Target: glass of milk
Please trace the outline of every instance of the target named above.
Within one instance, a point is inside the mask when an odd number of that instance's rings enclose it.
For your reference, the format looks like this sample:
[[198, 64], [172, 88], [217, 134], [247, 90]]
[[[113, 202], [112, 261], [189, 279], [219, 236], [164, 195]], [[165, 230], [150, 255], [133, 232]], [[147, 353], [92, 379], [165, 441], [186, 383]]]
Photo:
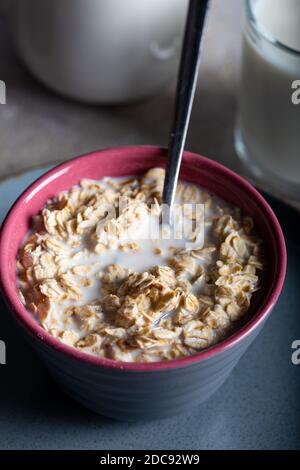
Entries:
[[300, 0], [245, 0], [245, 20], [243, 36], [243, 47], [238, 118], [235, 134], [235, 144], [238, 154], [251, 174], [267, 188], [276, 194], [300, 202]]

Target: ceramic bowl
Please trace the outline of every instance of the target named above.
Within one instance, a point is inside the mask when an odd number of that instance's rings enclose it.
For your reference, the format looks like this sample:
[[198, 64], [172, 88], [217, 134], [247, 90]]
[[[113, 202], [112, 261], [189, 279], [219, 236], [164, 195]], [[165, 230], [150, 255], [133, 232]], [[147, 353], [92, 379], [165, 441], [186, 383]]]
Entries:
[[[225, 340], [195, 355], [176, 360], [153, 363], [127, 363], [95, 357], [79, 351], [62, 343], [44, 331], [22, 304], [18, 296], [16, 284], [16, 255], [29, 227], [31, 217], [37, 213], [50, 198], [78, 183], [82, 177], [99, 179], [105, 176], [138, 175], [155, 166], [164, 167], [166, 162], [166, 150], [153, 147], [123, 147], [99, 151], [75, 158], [49, 171], [30, 186], [17, 200], [9, 212], [2, 227], [0, 238], [0, 277], [2, 292], [14, 318], [55, 379], [70, 396], [95, 412], [115, 418], [129, 420], [167, 417], [188, 410], [209, 398], [222, 384], [264, 325], [280, 294], [285, 276], [286, 262], [286, 252], [284, 238], [279, 224], [269, 205], [253, 187], [238, 175], [216, 162], [192, 153], [184, 152], [180, 178], [204, 187], [218, 196], [239, 207], [254, 218], [258, 231], [265, 240], [268, 264], [261, 290], [254, 296], [247, 320], [240, 328]], [[248, 366], [255, 367], [255, 363]]]

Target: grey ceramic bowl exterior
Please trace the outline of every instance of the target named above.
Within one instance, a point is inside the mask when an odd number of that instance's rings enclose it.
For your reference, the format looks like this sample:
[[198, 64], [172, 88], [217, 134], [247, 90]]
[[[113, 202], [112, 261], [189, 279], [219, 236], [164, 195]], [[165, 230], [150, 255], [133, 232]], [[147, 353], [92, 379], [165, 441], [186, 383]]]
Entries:
[[238, 343], [231, 348], [215, 356], [188, 366], [178, 367], [168, 370], [143, 372], [101, 368], [97, 366], [85, 364], [59, 354], [37, 341], [35, 345], [52, 375], [66, 393], [86, 407], [100, 414], [117, 419], [130, 421], [144, 419], [155, 419], [169, 417], [189, 410], [208, 399], [223, 383], [262, 327], [251, 333], [245, 341]]
[[[2, 291], [14, 318], [55, 379], [68, 394], [88, 408], [106, 416], [126, 420], [161, 418], [174, 415], [188, 410], [209, 398], [223, 383], [262, 327], [278, 299], [284, 281], [286, 265], [286, 253], [284, 240], [278, 221], [269, 206], [258, 192], [239, 176], [217, 163], [186, 151], [183, 158], [181, 173], [182, 178], [205, 187], [231, 203], [235, 203], [255, 219], [258, 230], [267, 241], [266, 246], [268, 267], [261, 291], [254, 297], [247, 321], [226, 339], [214, 346], [197, 354], [177, 360], [154, 363], [126, 363], [100, 358], [83, 353], [58, 341], [43, 330], [21, 303], [16, 288], [16, 260], [17, 252], [27, 231], [30, 218], [40, 210], [48, 199], [63, 190], [77, 184], [82, 177], [99, 179], [104, 176], [118, 176], [140, 174], [150, 167], [166, 165], [166, 154], [164, 150], [152, 147], [124, 147], [97, 152], [66, 162], [42, 176], [22, 194], [10, 211], [2, 227], [0, 239], [0, 278]], [[248, 366], [255, 367], [255, 363]]]

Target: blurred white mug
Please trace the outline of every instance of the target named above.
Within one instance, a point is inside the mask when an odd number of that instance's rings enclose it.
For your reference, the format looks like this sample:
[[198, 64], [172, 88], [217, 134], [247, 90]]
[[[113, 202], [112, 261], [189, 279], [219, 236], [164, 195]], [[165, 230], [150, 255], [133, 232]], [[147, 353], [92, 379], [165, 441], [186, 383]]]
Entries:
[[139, 99], [153, 94], [165, 85], [176, 75], [176, 71], [188, 0], [10, 0], [7, 4], [18, 51], [23, 61], [36, 77], [54, 90], [70, 97], [87, 102], [100, 103], [119, 103]]

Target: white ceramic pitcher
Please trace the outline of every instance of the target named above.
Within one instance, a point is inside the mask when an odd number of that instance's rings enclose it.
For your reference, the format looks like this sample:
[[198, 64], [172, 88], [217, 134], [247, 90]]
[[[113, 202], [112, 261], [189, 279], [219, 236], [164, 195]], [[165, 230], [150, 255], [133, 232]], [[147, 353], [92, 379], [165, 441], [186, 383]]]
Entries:
[[12, 19], [12, 26], [19, 53], [24, 62], [34, 75], [51, 88], [67, 96], [88, 102], [101, 103], [119, 103], [139, 99], [155, 93], [175, 76], [187, 6], [187, 0], [10, 0], [7, 7]]

